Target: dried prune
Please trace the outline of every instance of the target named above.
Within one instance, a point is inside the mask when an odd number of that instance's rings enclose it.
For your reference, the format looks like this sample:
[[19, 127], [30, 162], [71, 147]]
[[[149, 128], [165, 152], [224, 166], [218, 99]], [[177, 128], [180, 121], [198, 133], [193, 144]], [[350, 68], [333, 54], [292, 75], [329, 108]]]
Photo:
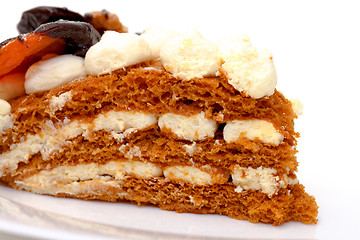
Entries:
[[71, 11], [66, 8], [53, 7], [45, 6], [41, 6], [39, 7], [33, 8], [23, 12], [21, 19], [17, 26], [18, 31], [21, 33], [27, 33], [33, 31], [41, 25], [45, 23], [54, 22], [61, 19], [63, 20], [78, 21], [85, 22], [85, 18], [81, 15], [75, 12]]
[[44, 24], [34, 30], [34, 33], [39, 33], [44, 34], [53, 38], [65, 39], [65, 52], [63, 53], [68, 53], [80, 56], [84, 56], [89, 48], [100, 40], [101, 37], [97, 30], [90, 24], [85, 22], [78, 22], [63, 20], [57, 20], [59, 21]]

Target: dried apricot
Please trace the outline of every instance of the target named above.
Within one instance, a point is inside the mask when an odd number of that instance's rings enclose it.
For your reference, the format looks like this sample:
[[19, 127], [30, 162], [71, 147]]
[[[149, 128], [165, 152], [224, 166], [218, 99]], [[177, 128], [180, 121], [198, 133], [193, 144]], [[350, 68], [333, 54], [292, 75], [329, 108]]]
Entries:
[[44, 54], [49, 53], [62, 53], [65, 48], [65, 39], [54, 38], [40, 33], [30, 33], [25, 35], [21, 35], [18, 37], [3, 44], [0, 49], [0, 76], [1, 76], [10, 72], [21, 65], [25, 65], [29, 66], [34, 62], [39, 60]]

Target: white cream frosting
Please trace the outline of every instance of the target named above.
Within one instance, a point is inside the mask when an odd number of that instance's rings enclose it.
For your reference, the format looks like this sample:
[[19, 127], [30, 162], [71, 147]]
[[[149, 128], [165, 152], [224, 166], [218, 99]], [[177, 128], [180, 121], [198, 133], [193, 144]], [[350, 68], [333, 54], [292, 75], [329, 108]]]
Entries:
[[218, 47], [219, 51], [219, 56], [222, 61], [227, 61], [236, 60], [236, 58], [237, 54], [241, 53], [244, 49], [249, 49], [253, 48], [253, 46], [249, 38], [246, 34], [241, 34], [243, 35], [238, 35], [228, 36], [221, 39], [217, 42]]
[[84, 59], [80, 57], [72, 55], [62, 55], [46, 60], [40, 61], [30, 66], [26, 73], [25, 78], [25, 90], [27, 94], [48, 90], [61, 85], [74, 79], [85, 76]]
[[146, 28], [144, 32], [141, 34], [141, 38], [142, 38], [147, 42], [151, 49], [152, 58], [159, 58], [160, 56], [160, 51], [163, 44], [170, 39], [180, 34], [176, 31], [165, 29], [159, 26], [151, 26], [147, 28]]
[[224, 63], [222, 64], [221, 69], [226, 75], [230, 84], [236, 89], [241, 92], [244, 92], [250, 96], [257, 99], [265, 96], [269, 96], [274, 93], [277, 82], [277, 76], [272, 55], [268, 50], [258, 50], [255, 48], [246, 46], [244, 49], [232, 52], [232, 54], [227, 53], [222, 55], [225, 57], [222, 59]]
[[236, 120], [227, 122], [223, 130], [223, 136], [225, 141], [229, 143], [237, 141], [240, 137], [245, 137], [251, 140], [259, 139], [263, 142], [275, 145], [279, 145], [283, 140], [284, 136], [277, 131], [274, 127], [272, 123], [264, 120]]
[[165, 128], [170, 130], [175, 134], [181, 139], [191, 140], [191, 141], [204, 139], [208, 137], [213, 137], [218, 127], [218, 123], [215, 121], [210, 119], [206, 119], [203, 111], [202, 113], [189, 117], [181, 115], [169, 113], [160, 116], [158, 122], [160, 129], [164, 129]]
[[136, 34], [132, 33], [120, 33], [112, 31], [106, 31], [103, 35], [100, 41], [91, 47], [86, 54], [85, 59], [85, 69], [88, 74], [98, 75], [112, 72], [114, 70], [118, 69], [134, 64], [147, 60], [152, 58], [151, 49], [149, 45], [142, 38]]
[[10, 113], [11, 113], [11, 106], [6, 100], [0, 99], [0, 133], [2, 133], [13, 126], [13, 119]]
[[255, 169], [251, 167], [246, 168], [236, 165], [231, 176], [234, 184], [238, 187], [234, 190], [237, 192], [241, 192], [244, 190], [259, 190], [266, 194], [270, 197], [276, 193], [281, 188], [286, 188], [288, 184], [295, 184], [298, 182], [297, 179], [291, 179], [284, 175], [283, 178], [276, 176], [277, 170], [270, 168], [266, 168], [260, 167]]
[[160, 51], [160, 58], [165, 69], [170, 72], [176, 77], [187, 80], [194, 78], [200, 78], [215, 75], [220, 65], [220, 60], [218, 56], [218, 50], [217, 45], [203, 38], [200, 33], [193, 31], [172, 38], [164, 43]]

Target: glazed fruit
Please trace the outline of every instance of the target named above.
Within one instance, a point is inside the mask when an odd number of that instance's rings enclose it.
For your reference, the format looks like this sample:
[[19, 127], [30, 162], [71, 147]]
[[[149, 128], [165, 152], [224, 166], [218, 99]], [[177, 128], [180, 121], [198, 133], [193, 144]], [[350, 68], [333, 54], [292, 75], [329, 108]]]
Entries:
[[0, 98], [7, 100], [23, 94], [23, 85], [25, 73], [29, 66], [46, 56], [52, 56], [55, 54], [72, 54], [80, 56], [84, 56], [89, 48], [100, 40], [100, 34], [94, 29], [92, 25], [84, 22], [79, 22], [60, 20], [55, 22], [44, 24], [39, 27], [33, 32], [25, 34], [21, 34], [15, 38], [6, 40], [0, 44], [0, 75]]
[[70, 53], [75, 55], [84, 56], [89, 48], [100, 40], [100, 35], [90, 24], [82, 22], [76, 22], [60, 20], [60, 21], [50, 23], [42, 25], [33, 32], [26, 34], [22, 34], [13, 39], [7, 40], [0, 44], [0, 66], [2, 66], [0, 70], [0, 76], [1, 76], [24, 64], [28, 66], [37, 61], [46, 54], [51, 53], [61, 54], [66, 53]]
[[127, 28], [120, 22], [116, 14], [111, 13], [106, 10], [92, 12], [88, 13], [83, 16], [78, 13], [71, 11], [66, 8], [53, 7], [47, 6], [42, 6], [33, 8], [23, 12], [21, 19], [17, 26], [19, 33], [28, 33], [33, 31], [41, 25], [44, 24], [61, 20], [78, 21], [83, 22], [87, 22], [93, 25], [96, 30], [102, 35], [106, 30], [110, 30], [120, 32], [127, 32]]
[[35, 33], [39, 33], [58, 39], [64, 39], [66, 43], [65, 46], [64, 53], [68, 53], [73, 54], [79, 56], [84, 56], [90, 47], [99, 41], [101, 37], [99, 33], [94, 28], [91, 24], [83, 22], [78, 22], [63, 20], [59, 20], [59, 21], [48, 23], [42, 25], [33, 32]]
[[17, 68], [22, 68], [19, 71], [26, 67], [34, 62], [39, 60], [41, 56], [47, 53], [60, 53], [64, 51], [65, 45], [65, 41], [62, 39], [58, 39], [39, 33], [29, 33], [25, 35], [20, 35], [16, 38], [11, 40], [7, 40], [6, 43], [2, 44], [0, 50], [0, 76], [4, 75], [12, 71]]
[[41, 25], [47, 23], [56, 21], [62, 19], [62, 20], [79, 21], [86, 22], [83, 16], [75, 12], [71, 11], [66, 8], [44, 6], [28, 9], [27, 11], [23, 12], [21, 19], [17, 26], [19, 33], [28, 33], [33, 31]]
[[116, 14], [111, 13], [106, 10], [101, 10], [103, 11], [95, 11], [90, 13], [86, 13], [84, 17], [86, 21], [93, 25], [96, 30], [102, 35], [106, 30], [110, 30], [115, 31], [122, 33], [123, 32], [127, 32], [127, 27], [121, 24]]

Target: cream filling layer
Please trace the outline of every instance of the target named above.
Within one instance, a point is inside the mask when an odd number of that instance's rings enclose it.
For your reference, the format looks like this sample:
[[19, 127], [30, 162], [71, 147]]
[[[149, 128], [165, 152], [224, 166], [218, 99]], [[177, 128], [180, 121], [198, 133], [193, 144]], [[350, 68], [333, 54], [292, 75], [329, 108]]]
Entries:
[[282, 177], [278, 176], [276, 170], [271, 168], [266, 168], [260, 167], [255, 169], [251, 167], [246, 168], [235, 165], [233, 171], [231, 175], [233, 183], [238, 187], [234, 191], [239, 192], [245, 191], [250, 189], [253, 190], [259, 190], [266, 194], [270, 197], [275, 194], [281, 188], [286, 188], [290, 184], [294, 184], [298, 183], [298, 179], [292, 179], [285, 175]]
[[59, 193], [76, 194], [84, 191], [84, 185], [80, 182], [92, 181], [97, 180], [106, 185], [116, 185], [115, 182], [123, 179], [127, 176], [134, 176], [142, 178], [160, 177], [164, 174], [160, 168], [151, 163], [145, 163], [137, 161], [128, 160], [120, 162], [112, 161], [102, 165], [98, 165], [97, 163], [81, 164], [74, 166], [60, 166], [50, 170], [44, 170], [21, 181], [16, 181], [17, 186], [23, 189], [30, 190], [34, 192], [45, 194], [52, 194], [54, 195]]
[[164, 114], [159, 117], [158, 124], [161, 129], [168, 129], [180, 138], [180, 139], [191, 140], [191, 141], [204, 139], [208, 137], [213, 137], [218, 127], [218, 123], [213, 120], [205, 118], [205, 114], [203, 111], [202, 113], [195, 115], [191, 117], [188, 117], [181, 115], [170, 113]]
[[[10, 146], [10, 151], [0, 154], [0, 176], [16, 169], [18, 164], [21, 162], [27, 163], [31, 156], [40, 152], [43, 158], [46, 158], [55, 151], [59, 150], [65, 145], [71, 143], [70, 140], [81, 135], [87, 138], [92, 131], [106, 130], [110, 132], [113, 138], [121, 142], [128, 135], [142, 129], [158, 124], [161, 129], [168, 129], [175, 134], [181, 139], [192, 140], [201, 140], [211, 136], [213, 138], [219, 124], [215, 121], [210, 119], [206, 119], [203, 112], [192, 117], [187, 117], [170, 113], [161, 115], [158, 120], [156, 114], [145, 114], [136, 112], [120, 111], [110, 111], [99, 115], [91, 122], [83, 122], [79, 120], [70, 121], [67, 117], [60, 125], [60, 128], [55, 127], [53, 122], [49, 120], [42, 128], [41, 133], [34, 135], [30, 134], [26, 136], [24, 141]], [[239, 121], [235, 120], [227, 123], [224, 129], [224, 138], [227, 143], [234, 142], [240, 137], [246, 137], [252, 140], [259, 139], [264, 142], [276, 145], [280, 144], [284, 137], [277, 131], [271, 123], [263, 120], [253, 120]], [[195, 142], [191, 145], [184, 145], [184, 149], [188, 154], [192, 155], [197, 148]], [[55, 108], [63, 106], [63, 97], [59, 96], [59, 101], [53, 104]], [[125, 150], [120, 147], [120, 151]], [[67, 93], [64, 98], [68, 97]]]
[[223, 173], [215, 172], [211, 172], [213, 169], [209, 166], [204, 166], [200, 168], [188, 166], [169, 166], [164, 171], [164, 176], [169, 179], [175, 181], [181, 181], [190, 183], [196, 185], [208, 185], [216, 183], [225, 183], [229, 179], [229, 175]]
[[264, 120], [235, 120], [227, 123], [224, 128], [223, 133], [224, 138], [226, 142], [230, 143], [232, 142], [236, 142], [240, 137], [244, 137], [253, 140], [258, 139], [265, 143], [276, 145], [278, 145], [284, 140], [284, 136], [278, 132], [275, 128], [272, 123]]
[[[121, 141], [130, 134], [140, 129], [146, 128], [157, 123], [161, 130], [167, 129], [174, 133], [178, 138], [192, 141], [201, 140], [208, 138], [213, 138], [217, 129], [219, 124], [215, 121], [210, 119], [206, 119], [204, 112], [190, 117], [169, 113], [161, 115], [158, 120], [156, 114], [147, 114], [125, 111], [110, 111], [104, 114], [100, 114], [91, 122], [83, 122], [79, 120], [72, 121], [66, 118], [60, 125], [60, 128], [55, 127], [53, 122], [49, 120], [44, 125], [40, 134], [34, 135], [30, 134], [26, 136], [24, 141], [10, 146], [10, 151], [0, 154], [0, 176], [5, 173], [15, 170], [19, 162], [27, 162], [30, 156], [39, 152], [45, 158], [54, 151], [59, 149], [71, 139], [81, 135], [87, 137], [92, 131], [105, 130], [110, 131], [112, 136], [117, 140]], [[258, 139], [266, 143], [278, 145], [283, 141], [284, 136], [277, 131], [271, 123], [263, 120], [247, 120], [243, 121], [236, 120], [226, 123], [223, 132], [225, 141], [229, 143], [234, 142], [241, 137], [245, 137], [251, 140]], [[50, 100], [50, 107], [54, 111], [63, 107], [67, 99], [71, 98], [71, 91], [54, 98]], [[0, 117], [0, 130], [10, 127], [12, 123], [10, 115], [5, 115]], [[186, 151], [191, 155], [196, 149], [196, 142], [195, 145], [184, 145]]]
[[[187, 117], [180, 115], [170, 113], [161, 115], [158, 120], [156, 114], [145, 114], [136, 112], [120, 111], [110, 111], [106, 113], [100, 114], [91, 122], [83, 122], [79, 120], [70, 121], [67, 117], [60, 125], [60, 128], [56, 128], [53, 122], [49, 120], [44, 125], [40, 134], [26, 136], [24, 141], [10, 146], [10, 151], [0, 154], [0, 176], [16, 169], [18, 164], [21, 162], [27, 163], [30, 156], [40, 152], [43, 158], [45, 158], [55, 151], [59, 150], [63, 146], [70, 143], [70, 140], [81, 135], [87, 138], [92, 131], [106, 130], [110, 132], [113, 138], [120, 142], [130, 134], [153, 125], [158, 124], [161, 129], [168, 129], [175, 134], [181, 139], [191, 140], [191, 141], [214, 137], [218, 124], [215, 120], [206, 119], [203, 112], [192, 117]], [[258, 139], [266, 143], [278, 145], [283, 141], [284, 136], [277, 131], [271, 123], [263, 120], [252, 120], [240, 121], [236, 120], [227, 123], [223, 131], [225, 141], [229, 143], [236, 142], [239, 137], [245, 137], [251, 140]], [[184, 145], [184, 150], [191, 155], [197, 149], [195, 141], [192, 145]], [[59, 96], [59, 102], [53, 104], [55, 108], [63, 105], [63, 97]], [[67, 93], [64, 98], [68, 98]], [[124, 151], [121, 147], [119, 150]]]
[[74, 166], [60, 166], [50, 170], [43, 170], [38, 173], [16, 182], [17, 186], [20, 188], [43, 194], [56, 194], [60, 193], [75, 194], [80, 193], [85, 191], [84, 187], [86, 184], [80, 182], [95, 181], [100, 182], [106, 185], [110, 185], [117, 186], [126, 176], [133, 176], [144, 179], [156, 177], [164, 177], [168, 180], [186, 182], [197, 185], [210, 185], [216, 183], [222, 183], [227, 182], [229, 175], [220, 173], [212, 172], [211, 167], [207, 166], [200, 168], [188, 166], [176, 166], [168, 167], [164, 170], [151, 163], [147, 163], [131, 160], [124, 161], [111, 161], [102, 165], [96, 163], [82, 164]]
[[[77, 194], [94, 190], [95, 187], [86, 183], [96, 183], [101, 190], [101, 184], [104, 186], [111, 186], [117, 188], [121, 188], [121, 181], [128, 176], [132, 176], [143, 179], [147, 179], [157, 177], [162, 177], [168, 180], [176, 182], [183, 182], [195, 185], [203, 185], [222, 184], [228, 181], [229, 175], [218, 172], [209, 166], [204, 166], [200, 168], [191, 166], [182, 166], [178, 165], [169, 167], [162, 169], [154, 164], [131, 160], [124, 161], [111, 161], [102, 165], [96, 163], [82, 164], [74, 166], [60, 166], [50, 170], [43, 170], [22, 180], [16, 181], [17, 187], [38, 193], [55, 195], [60, 193], [73, 194]], [[281, 177], [276, 174], [276, 169], [259, 167], [257, 169], [235, 166], [231, 175], [233, 183], [236, 186], [235, 191], [239, 193], [249, 190], [257, 190], [266, 194], [270, 197], [277, 193], [280, 188], [285, 188], [289, 185], [298, 183], [298, 179], [292, 179], [285, 175]]]
[[71, 139], [81, 135], [86, 138], [92, 131], [105, 130], [111, 131], [114, 138], [121, 140], [128, 134], [135, 131], [149, 127], [157, 123], [157, 117], [153, 114], [147, 114], [122, 111], [110, 111], [104, 114], [100, 114], [95, 118], [93, 122], [83, 122], [78, 120], [70, 121], [69, 119], [65, 119], [60, 128], [55, 128], [53, 121], [47, 121], [43, 127], [41, 133], [33, 135], [29, 134], [26, 136], [24, 141], [10, 146], [10, 151], [0, 154], [0, 176], [17, 169], [18, 164], [21, 162], [28, 163], [28, 161], [31, 156], [40, 152], [43, 158], [47, 158], [53, 152], [61, 149], [61, 147], [69, 143]]

